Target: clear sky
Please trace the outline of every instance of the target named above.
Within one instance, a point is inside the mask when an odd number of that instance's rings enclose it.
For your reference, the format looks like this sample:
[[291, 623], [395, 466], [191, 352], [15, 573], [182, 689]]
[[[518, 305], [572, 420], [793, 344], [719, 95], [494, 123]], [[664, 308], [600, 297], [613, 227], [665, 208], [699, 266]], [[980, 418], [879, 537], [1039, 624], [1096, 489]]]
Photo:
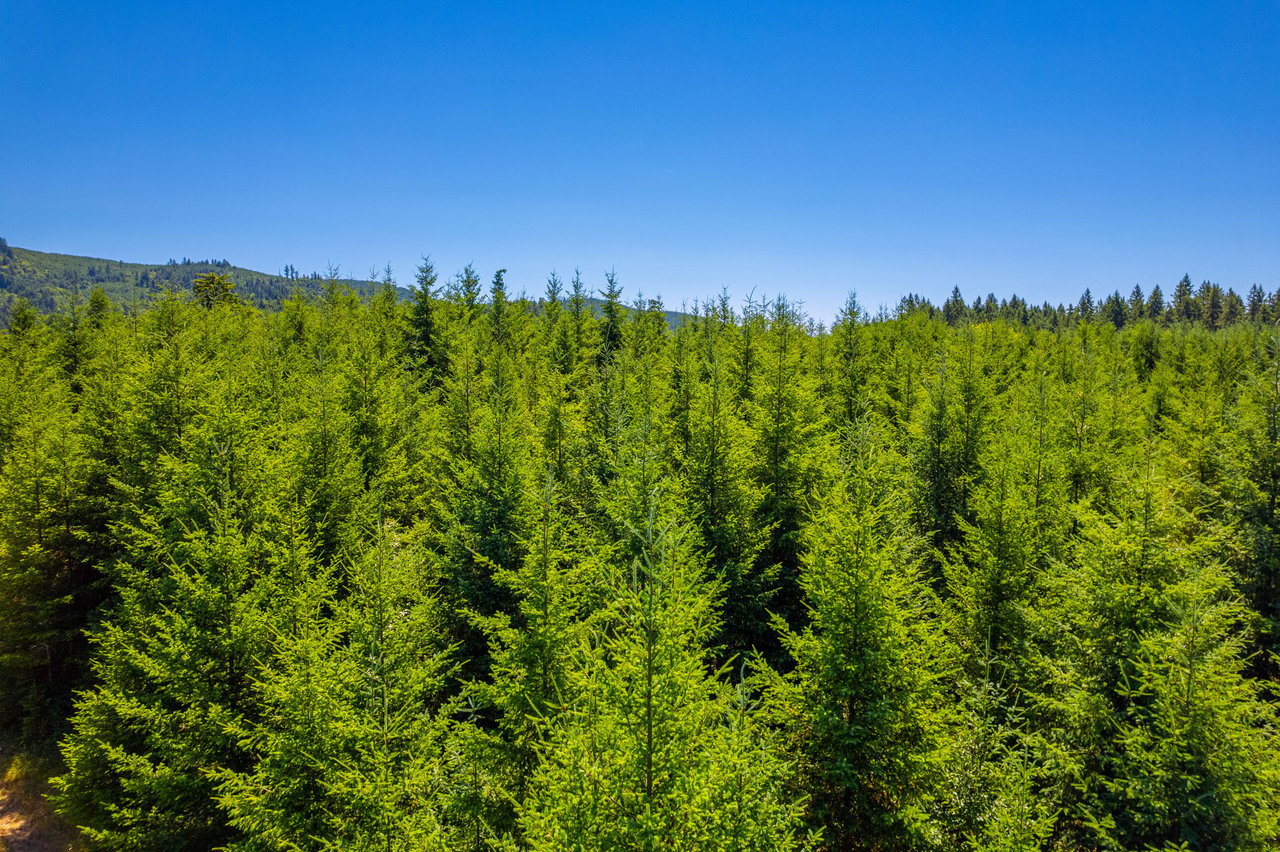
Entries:
[[484, 278], [504, 266], [512, 289], [540, 293], [550, 270], [568, 277], [577, 266], [592, 288], [614, 267], [629, 297], [660, 294], [670, 307], [718, 292], [788, 295], [819, 318], [830, 318], [851, 288], [873, 309], [911, 290], [941, 301], [957, 284], [968, 299], [991, 292], [1054, 302], [1160, 284], [1167, 292], [1184, 273], [1238, 289], [1280, 287], [1280, 0], [1204, 3], [568, 3], [78, 2], [0, 0], [0, 156], [0, 234], [16, 246], [145, 262], [212, 257], [274, 273], [289, 263], [306, 272], [333, 264], [360, 277], [389, 263], [403, 285], [426, 252], [446, 275], [473, 261]]

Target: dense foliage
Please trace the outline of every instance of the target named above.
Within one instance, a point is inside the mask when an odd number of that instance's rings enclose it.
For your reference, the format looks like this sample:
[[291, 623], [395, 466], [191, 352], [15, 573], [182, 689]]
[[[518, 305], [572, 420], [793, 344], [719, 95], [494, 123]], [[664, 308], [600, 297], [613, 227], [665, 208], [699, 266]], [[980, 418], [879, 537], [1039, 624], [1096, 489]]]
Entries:
[[583, 281], [551, 279], [544, 300], [510, 299], [500, 270], [486, 287], [470, 267], [443, 286], [425, 262], [407, 304], [390, 285], [364, 298], [336, 281], [266, 313], [240, 299], [221, 271], [126, 310], [99, 292], [44, 316], [17, 301], [0, 347], [0, 721], [32, 738], [62, 738], [58, 806], [98, 849], [1143, 849], [1264, 850], [1280, 844], [1280, 759], [1275, 692], [1280, 624], [1280, 349], [1273, 299], [1179, 286], [1167, 307], [1159, 292], [1058, 309], [953, 298], [939, 310], [910, 296], [895, 315], [869, 319], [852, 298], [829, 329], [780, 299], [739, 309], [715, 299], [676, 322], [656, 301], [626, 305], [612, 275], [593, 308]]
[[[149, 298], [166, 290], [189, 290], [200, 275], [223, 274], [233, 280], [241, 299], [263, 305], [276, 306], [296, 289], [318, 295], [327, 279], [317, 271], [304, 275], [289, 263], [276, 275], [233, 266], [228, 260], [170, 259], [164, 264], [129, 263], [124, 261], [44, 252], [10, 246], [0, 236], [0, 322], [9, 317], [15, 303], [21, 299], [45, 312], [56, 311], [61, 301], [77, 294], [85, 294], [96, 288], [120, 305], [139, 306]], [[370, 280], [344, 279], [343, 283], [368, 295], [375, 291], [381, 274], [371, 273]]]

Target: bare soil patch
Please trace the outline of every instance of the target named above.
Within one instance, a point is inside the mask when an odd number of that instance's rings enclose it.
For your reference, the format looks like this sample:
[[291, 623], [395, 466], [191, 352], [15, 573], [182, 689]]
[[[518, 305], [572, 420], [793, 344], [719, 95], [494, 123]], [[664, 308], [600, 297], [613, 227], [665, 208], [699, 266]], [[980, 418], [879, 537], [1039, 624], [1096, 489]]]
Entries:
[[47, 799], [50, 789], [48, 783], [53, 767], [51, 761], [34, 757], [28, 753], [0, 744], [0, 852], [79, 852], [85, 848], [74, 829], [66, 824], [53, 810]]

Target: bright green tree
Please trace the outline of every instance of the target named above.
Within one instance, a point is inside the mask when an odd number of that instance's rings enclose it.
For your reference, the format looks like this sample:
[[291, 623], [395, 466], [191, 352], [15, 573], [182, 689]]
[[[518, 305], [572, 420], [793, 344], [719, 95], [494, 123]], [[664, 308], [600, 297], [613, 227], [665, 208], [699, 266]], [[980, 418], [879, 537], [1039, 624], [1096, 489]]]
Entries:
[[68, 771], [57, 780], [59, 808], [101, 849], [213, 848], [235, 840], [238, 834], [215, 802], [213, 774], [245, 764], [249, 755], [234, 733], [256, 712], [252, 681], [265, 647], [267, 601], [258, 558], [263, 545], [230, 485], [229, 469], [220, 488], [167, 495], [208, 520], [198, 526], [186, 526], [182, 517], [149, 514], [128, 531], [132, 559], [116, 569], [120, 600], [110, 620], [96, 633], [95, 687], [80, 698], [72, 721], [74, 729], [62, 745]]
[[562, 710], [548, 738], [521, 817], [525, 843], [532, 849], [632, 849], [713, 850], [786, 849], [794, 846], [801, 801], [787, 797], [782, 786], [789, 767], [779, 755], [772, 735], [759, 721], [748, 693], [725, 684], [706, 669], [703, 644], [715, 629], [712, 598], [700, 576], [702, 568], [678, 531], [649, 528], [641, 531], [642, 556], [612, 572], [613, 595], [593, 635], [578, 647], [573, 700]]
[[229, 275], [213, 272], [207, 272], [196, 276], [192, 283], [192, 292], [196, 303], [207, 309], [226, 304], [237, 304], [239, 300], [235, 293], [235, 284]]
[[823, 842], [830, 849], [913, 848], [930, 836], [924, 812], [936, 782], [931, 769], [939, 743], [937, 664], [941, 653], [940, 630], [931, 614], [912, 539], [893, 519], [902, 517], [900, 496], [879, 460], [865, 428], [852, 437], [840, 486], [824, 497], [823, 510], [808, 529], [806, 554], [800, 579], [810, 617], [803, 630], [783, 632], [783, 643], [796, 665], [787, 675], [774, 678], [769, 696], [773, 717], [781, 724], [800, 765], [795, 788], [811, 796], [808, 822], [823, 831]]
[[338, 576], [306, 561], [303, 542], [292, 544], [293, 559], [277, 576], [278, 591], [289, 603], [278, 608], [270, 664], [256, 681], [261, 720], [243, 725], [238, 732], [253, 758], [251, 771], [220, 770], [217, 800], [243, 837], [228, 848], [247, 850], [351, 849], [356, 850], [415, 850], [451, 848], [442, 818], [445, 798], [444, 762], [446, 723], [443, 692], [451, 662], [450, 651], [441, 640], [444, 619], [424, 573], [422, 562], [389, 521], [379, 523], [368, 536], [369, 544]]

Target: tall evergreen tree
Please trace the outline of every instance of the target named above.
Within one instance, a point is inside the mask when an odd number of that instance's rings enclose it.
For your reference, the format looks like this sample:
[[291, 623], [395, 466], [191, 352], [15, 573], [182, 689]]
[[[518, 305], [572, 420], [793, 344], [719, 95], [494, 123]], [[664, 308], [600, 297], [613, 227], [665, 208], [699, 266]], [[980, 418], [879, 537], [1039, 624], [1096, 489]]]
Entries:
[[1190, 322], [1201, 318], [1200, 304], [1195, 299], [1190, 280], [1188, 275], [1184, 275], [1175, 288], [1170, 307], [1176, 319]]
[[730, 341], [723, 325], [709, 318], [701, 327], [695, 342], [699, 364], [693, 388], [688, 391], [688, 443], [683, 453], [682, 493], [701, 535], [703, 552], [710, 570], [724, 585], [721, 635], [717, 639], [724, 660], [775, 646], [769, 613], [776, 587], [776, 567], [756, 564], [766, 538], [757, 521], [763, 493], [751, 476], [752, 437], [736, 408], [730, 373]]
[[1148, 299], [1146, 310], [1146, 315], [1154, 321], [1160, 321], [1164, 319], [1167, 306], [1166, 306], [1160, 286], [1154, 286]]
[[655, 529], [651, 524], [641, 531], [641, 557], [612, 571], [610, 601], [592, 638], [579, 646], [574, 701], [565, 707], [547, 741], [521, 817], [525, 840], [532, 849], [622, 849], [722, 850], [783, 849], [794, 847], [800, 801], [784, 799], [781, 786], [789, 767], [778, 755], [767, 728], [760, 725], [748, 692], [721, 683], [705, 669], [703, 644], [715, 628], [711, 594], [699, 576], [701, 568], [679, 531]]
[[192, 284], [192, 293], [196, 303], [207, 309], [226, 304], [236, 304], [239, 300], [234, 291], [236, 286], [229, 275], [213, 272], [207, 272], [196, 276]]
[[[518, 315], [505, 296], [504, 269], [494, 273], [488, 311], [478, 332], [483, 385], [472, 384], [470, 363], [465, 356], [457, 359], [456, 366], [468, 374], [460, 378], [458, 388], [473, 396], [465, 401], [469, 409], [467, 427], [475, 429], [470, 459], [464, 454], [455, 461], [450, 499], [451, 529], [448, 533], [449, 591], [460, 613], [471, 611], [483, 616], [513, 611], [514, 603], [509, 590], [494, 581], [494, 571], [515, 571], [524, 557], [522, 528], [526, 498], [527, 456], [520, 438], [525, 432], [512, 353], [513, 326]], [[462, 618], [456, 621], [466, 658], [475, 664], [477, 674], [486, 675], [489, 661], [484, 635]]]
[[1140, 285], [1135, 284], [1129, 296], [1127, 308], [1129, 318], [1131, 322], [1136, 322], [1142, 319], [1146, 316], [1146, 300]]
[[834, 410], [835, 422], [845, 428], [852, 427], [867, 404], [866, 387], [869, 368], [863, 340], [864, 334], [860, 327], [862, 320], [862, 311], [855, 294], [850, 293], [832, 329], [835, 360], [835, 403]]
[[87, 650], [82, 635], [99, 595], [94, 588], [100, 581], [99, 568], [88, 560], [95, 554], [86, 546], [86, 526], [89, 468], [73, 395], [61, 372], [39, 364], [25, 371], [22, 381], [12, 388], [17, 395], [0, 463], [0, 600], [0, 676], [7, 685], [0, 692], [0, 727], [18, 726], [31, 737], [48, 736], [68, 714], [72, 689], [80, 685]]
[[409, 319], [409, 329], [408, 354], [411, 362], [428, 375], [431, 383], [439, 383], [448, 367], [448, 356], [447, 343], [444, 335], [435, 285], [438, 279], [435, 269], [429, 257], [425, 257], [416, 272], [416, 285], [413, 289], [413, 299]]
[[560, 710], [580, 698], [575, 691], [580, 685], [573, 676], [577, 650], [586, 639], [605, 592], [597, 556], [585, 552], [586, 531], [564, 515], [553, 479], [548, 478], [541, 492], [526, 547], [529, 556], [517, 570], [496, 572], [495, 580], [511, 591], [517, 601], [516, 612], [473, 617], [488, 638], [493, 655], [492, 682], [473, 682], [468, 689], [470, 699], [499, 713], [495, 728], [472, 726], [460, 739], [472, 761], [484, 763], [485, 782], [468, 792], [472, 808], [483, 813], [483, 824], [494, 831], [513, 831], [514, 809], [526, 800], [531, 777], [538, 765], [545, 738], [555, 729]]
[[58, 779], [60, 807], [100, 849], [170, 849], [176, 846], [212, 848], [235, 841], [239, 835], [216, 804], [214, 774], [247, 766], [250, 758], [235, 732], [257, 713], [252, 681], [263, 653], [269, 603], [261, 555], [267, 547], [262, 522], [270, 510], [252, 485], [261, 475], [261, 462], [236, 415], [226, 409], [188, 437], [208, 451], [213, 467], [181, 466], [159, 509], [146, 513], [129, 529], [130, 559], [115, 569], [120, 600], [111, 618], [95, 635], [97, 685], [78, 701], [71, 735], [62, 743], [68, 771]]
[[986, 425], [987, 396], [976, 336], [971, 328], [964, 330], [956, 352], [940, 352], [937, 378], [929, 388], [930, 397], [926, 414], [915, 441], [914, 456], [917, 484], [917, 514], [923, 530], [929, 535], [935, 548], [941, 554], [961, 541], [960, 522], [972, 521], [970, 496], [981, 475], [980, 458]]
[[622, 329], [624, 308], [621, 303], [622, 290], [615, 273], [611, 270], [606, 275], [606, 285], [601, 294], [604, 298], [601, 308], [601, 337], [600, 348], [597, 355], [597, 363], [604, 367], [622, 343]]
[[[768, 534], [756, 562], [756, 570], [763, 575], [776, 571], [777, 587], [769, 608], [794, 629], [803, 624], [806, 614], [798, 576], [806, 546], [801, 532], [808, 518], [811, 497], [821, 480], [828, 447], [820, 441], [824, 422], [812, 380], [804, 371], [804, 335], [798, 312], [782, 298], [772, 303], [765, 361], [751, 415], [754, 432], [756, 463], [754, 476], [761, 495], [755, 523]], [[782, 664], [786, 659], [775, 646], [766, 652], [773, 664]]]
[[277, 593], [287, 597], [274, 626], [270, 666], [256, 679], [255, 692], [262, 709], [261, 720], [244, 725], [238, 732], [254, 758], [251, 769], [228, 768], [218, 772], [218, 801], [242, 836], [227, 848], [244, 850], [301, 849], [414, 850], [451, 848], [445, 822], [447, 787], [444, 777], [446, 717], [442, 702], [450, 651], [441, 643], [443, 620], [437, 599], [429, 591], [422, 564], [388, 522], [378, 522], [369, 547], [344, 568], [341, 585], [335, 572], [316, 571], [294, 541], [289, 565], [276, 578]]
[[809, 818], [812, 827], [822, 829], [826, 849], [910, 848], [923, 843], [931, 831], [921, 809], [930, 797], [930, 767], [937, 739], [935, 664], [941, 646], [935, 625], [924, 603], [927, 597], [910, 535], [892, 520], [901, 516], [901, 499], [876, 456], [865, 427], [850, 436], [841, 484], [823, 499], [824, 510], [809, 529], [809, 544], [800, 578], [809, 611], [808, 626], [796, 633], [779, 624], [795, 668], [787, 676], [773, 679], [770, 704], [800, 762], [796, 786], [812, 797]]

